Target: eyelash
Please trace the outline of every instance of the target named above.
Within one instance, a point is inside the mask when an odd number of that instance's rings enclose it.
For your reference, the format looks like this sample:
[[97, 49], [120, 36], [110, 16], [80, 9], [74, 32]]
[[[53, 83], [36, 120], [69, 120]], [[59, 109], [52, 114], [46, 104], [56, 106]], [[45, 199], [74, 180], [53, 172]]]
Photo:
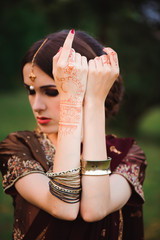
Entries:
[[35, 91], [33, 90], [27, 89], [29, 95], [34, 95], [35, 93]]
[[58, 90], [54, 89], [50, 90], [52, 89], [49, 89], [45, 91], [45, 94], [48, 96], [55, 97], [59, 94]]
[[[45, 90], [45, 94], [50, 97], [55, 97], [59, 94], [58, 90], [54, 89], [51, 90], [50, 88], [49, 90]], [[34, 95], [36, 93], [35, 90], [32, 90], [28, 89], [28, 94], [30, 95]]]

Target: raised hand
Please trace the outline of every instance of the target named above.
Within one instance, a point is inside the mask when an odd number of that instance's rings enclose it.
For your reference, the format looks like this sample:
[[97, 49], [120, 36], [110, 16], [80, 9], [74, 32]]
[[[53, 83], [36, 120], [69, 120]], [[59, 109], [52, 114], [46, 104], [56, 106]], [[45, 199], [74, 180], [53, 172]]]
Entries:
[[53, 58], [53, 75], [55, 79], [56, 85], [60, 95], [60, 112], [59, 127], [59, 131], [60, 135], [67, 135], [73, 133], [77, 128], [80, 125], [82, 113], [82, 105], [86, 88], [87, 75], [88, 69], [87, 61], [86, 57], [82, 56], [78, 53], [72, 48], [72, 44], [74, 37], [74, 33], [71, 29], [65, 41], [63, 46], [57, 54]]
[[60, 50], [53, 58], [53, 75], [55, 79], [58, 90], [60, 94], [61, 100], [61, 102], [65, 102], [68, 104], [79, 104], [77, 105], [82, 104], [86, 87], [87, 74], [88, 68], [87, 61], [86, 57], [82, 56], [78, 53], [76, 53], [72, 47], [72, 43], [74, 38], [74, 34], [73, 30], [71, 30], [68, 35], [65, 41], [63, 46]]
[[107, 53], [107, 55], [103, 55], [94, 59], [89, 61], [88, 77], [87, 86], [85, 97], [85, 101], [91, 100], [91, 101], [95, 103], [95, 101], [102, 102], [104, 102], [114, 82], [117, 78], [119, 74], [118, 58], [116, 52], [110, 48], [104, 48], [103, 51]]

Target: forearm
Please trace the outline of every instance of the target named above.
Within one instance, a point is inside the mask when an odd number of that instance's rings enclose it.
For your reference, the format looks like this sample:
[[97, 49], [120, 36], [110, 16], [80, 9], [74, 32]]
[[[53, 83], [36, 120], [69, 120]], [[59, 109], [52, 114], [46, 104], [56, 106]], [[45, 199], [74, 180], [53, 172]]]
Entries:
[[[66, 180], [64, 181], [58, 177], [58, 179], [53, 178], [53, 179], [50, 183], [50, 192], [56, 197], [54, 202], [56, 206], [56, 209], [58, 209], [58, 213], [62, 211], [67, 212], [72, 212], [74, 217], [78, 215], [79, 209], [78, 194], [71, 194], [66, 192], [69, 191], [68, 186], [70, 186], [70, 190], [79, 191], [80, 189], [80, 176], [76, 169], [80, 167], [80, 142], [81, 136], [82, 114], [82, 104], [77, 104], [65, 101], [60, 102], [60, 110], [59, 127], [55, 158], [54, 160], [53, 173], [65, 172], [69, 170], [70, 174], [62, 177]], [[78, 174], [76, 179], [71, 177], [72, 175], [72, 169], [74, 174]], [[57, 187], [60, 188], [57, 194]]]
[[[96, 104], [90, 103], [92, 104], [85, 104], [84, 111], [84, 128], [83, 151], [83, 159], [86, 160], [98, 161], [107, 159], [106, 147], [105, 136], [105, 113], [103, 104]], [[83, 217], [86, 221], [93, 221], [98, 220], [102, 218], [106, 215], [107, 209], [107, 203], [110, 199], [109, 175], [99, 176], [88, 176], [82, 175], [82, 190], [81, 209], [81, 213]]]
[[[60, 114], [59, 127], [56, 151], [53, 170], [54, 172], [65, 171], [80, 167], [80, 143], [81, 137], [82, 115], [82, 105], [77, 105], [71, 106], [64, 104], [60, 105]], [[67, 107], [67, 112], [66, 110]]]
[[86, 160], [105, 160], [107, 157], [106, 147], [105, 136], [105, 112], [103, 102], [102, 104], [98, 103], [97, 104], [93, 102], [94, 103], [85, 103], [84, 110], [84, 116], [83, 120], [84, 128], [84, 132], [83, 145], [84, 143], [83, 152], [83, 158]]

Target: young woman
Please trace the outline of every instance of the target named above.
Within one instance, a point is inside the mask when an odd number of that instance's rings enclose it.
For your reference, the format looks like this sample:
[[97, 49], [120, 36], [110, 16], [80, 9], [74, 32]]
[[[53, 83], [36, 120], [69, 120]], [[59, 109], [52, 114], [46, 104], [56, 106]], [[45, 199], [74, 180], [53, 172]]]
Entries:
[[110, 135], [105, 136], [105, 119], [117, 112], [123, 91], [122, 79], [119, 75], [118, 57], [115, 51], [110, 48], [105, 48], [94, 39], [83, 32], [73, 30], [69, 31], [64, 30], [50, 35], [34, 44], [25, 55], [21, 67], [24, 84], [28, 91], [30, 103], [38, 126], [33, 132], [26, 131], [11, 133], [0, 145], [0, 167], [3, 177], [3, 183], [4, 191], [12, 196], [15, 210], [14, 214], [15, 218], [13, 234], [13, 239], [47, 239], [67, 240], [131, 239], [143, 239], [143, 231], [142, 206], [144, 199], [142, 186], [146, 164], [144, 153], [132, 138], [120, 138]]

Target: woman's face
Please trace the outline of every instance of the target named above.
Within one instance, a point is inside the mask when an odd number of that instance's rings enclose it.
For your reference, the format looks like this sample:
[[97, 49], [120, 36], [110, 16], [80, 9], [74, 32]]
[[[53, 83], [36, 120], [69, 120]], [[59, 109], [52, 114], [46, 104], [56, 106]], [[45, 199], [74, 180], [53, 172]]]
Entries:
[[[55, 82], [51, 77], [41, 70], [38, 66], [34, 66], [33, 70], [36, 77], [36, 79], [32, 82], [29, 77], [29, 75], [31, 71], [31, 63], [27, 63], [24, 67], [23, 69], [24, 83], [28, 91], [29, 95], [29, 101], [31, 105], [35, 118], [42, 132], [49, 134], [56, 134], [58, 133], [59, 111], [60, 97], [57, 90], [55, 83]], [[30, 89], [30, 85], [34, 87], [34, 90]]]

